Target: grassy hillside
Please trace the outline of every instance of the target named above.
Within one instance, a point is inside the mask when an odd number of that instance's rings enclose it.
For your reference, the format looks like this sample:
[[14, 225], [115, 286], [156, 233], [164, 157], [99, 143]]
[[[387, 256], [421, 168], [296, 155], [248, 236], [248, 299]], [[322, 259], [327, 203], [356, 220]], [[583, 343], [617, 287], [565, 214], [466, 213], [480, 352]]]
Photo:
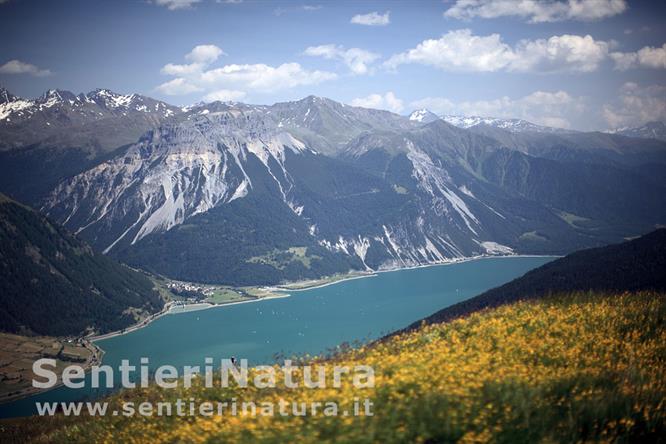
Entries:
[[158, 311], [164, 303], [147, 277], [95, 252], [87, 245], [33, 210], [0, 194], [0, 294], [0, 331], [54, 336], [77, 335], [89, 328], [99, 332], [116, 330], [136, 322], [137, 316]]
[[278, 401], [339, 401], [341, 408], [350, 406], [354, 397], [373, 399], [375, 416], [361, 417], [250, 417], [158, 417], [50, 418], [17, 420], [1, 423], [5, 438], [38, 442], [170, 442], [187, 443], [262, 442], [421, 443], [466, 442], [530, 443], [543, 442], [658, 442], [666, 432], [666, 296], [654, 293], [620, 294], [579, 293], [522, 302], [483, 311], [447, 324], [429, 325], [356, 350], [350, 350], [317, 362], [329, 364], [372, 365], [376, 371], [375, 389], [354, 389], [347, 379], [341, 389], [311, 389], [201, 388], [163, 390], [153, 388], [123, 392], [110, 400], [115, 407], [124, 401], [173, 401], [177, 398], [216, 401]]
[[[494, 307], [520, 300], [538, 298], [554, 293], [595, 290], [605, 292], [616, 292], [646, 290], [666, 292], [666, 229], [662, 228], [636, 239], [619, 244], [583, 250], [571, 254], [530, 271], [523, 276], [477, 296], [441, 310], [425, 319], [425, 323], [438, 323], [461, 317], [485, 308]], [[414, 329], [420, 326], [421, 322], [416, 322], [407, 328]]]

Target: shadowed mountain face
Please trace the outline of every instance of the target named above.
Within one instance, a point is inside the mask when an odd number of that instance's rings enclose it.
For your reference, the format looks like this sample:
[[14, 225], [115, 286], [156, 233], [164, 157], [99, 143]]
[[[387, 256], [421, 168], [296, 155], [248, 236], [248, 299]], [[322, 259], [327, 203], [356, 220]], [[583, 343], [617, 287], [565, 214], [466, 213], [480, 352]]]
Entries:
[[[101, 155], [90, 156], [69, 147], [50, 147], [47, 155], [32, 146], [9, 149], [1, 155], [21, 161], [6, 190], [25, 190], [16, 171], [45, 171], [40, 191], [32, 187], [35, 203], [47, 214], [88, 241], [98, 250], [135, 265], [181, 279], [239, 284], [272, 283], [357, 269], [377, 269], [442, 262], [455, 258], [485, 254], [530, 253], [560, 253], [621, 240], [624, 236], [643, 234], [666, 220], [666, 186], [660, 174], [666, 165], [666, 143], [598, 133], [553, 132], [513, 131], [481, 124], [464, 130], [439, 119], [411, 119], [387, 112], [348, 106], [312, 95], [300, 101], [264, 106], [217, 102], [183, 109], [164, 108], [154, 125], [131, 143]], [[30, 131], [30, 118], [15, 126], [18, 133]], [[69, 124], [70, 137], [75, 137], [80, 126]]]
[[[552, 294], [580, 291], [631, 292], [643, 290], [666, 291], [666, 229], [662, 228], [639, 238], [619, 244], [579, 251], [532, 270], [521, 277], [499, 287], [490, 290], [480, 295], [442, 310], [423, 320], [427, 323], [439, 323], [462, 317], [477, 311], [526, 299], [536, 299]], [[417, 329], [423, 322], [419, 321], [411, 325], [408, 329]]]
[[52, 223], [38, 213], [0, 194], [0, 268], [3, 278], [0, 282], [0, 331], [47, 335], [76, 335], [86, 331], [105, 332], [123, 328], [136, 322], [137, 316], [157, 311], [165, 304], [154, 289], [151, 281], [143, 275], [93, 251], [89, 246]]

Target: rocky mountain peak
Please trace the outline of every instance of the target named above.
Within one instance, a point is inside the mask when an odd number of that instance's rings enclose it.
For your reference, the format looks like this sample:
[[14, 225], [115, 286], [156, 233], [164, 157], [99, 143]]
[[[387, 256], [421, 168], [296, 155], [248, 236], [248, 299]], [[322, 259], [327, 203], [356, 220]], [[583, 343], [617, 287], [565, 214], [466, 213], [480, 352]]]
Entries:
[[437, 115], [429, 110], [424, 108], [416, 110], [411, 113], [408, 120], [422, 123], [429, 123], [440, 119]]

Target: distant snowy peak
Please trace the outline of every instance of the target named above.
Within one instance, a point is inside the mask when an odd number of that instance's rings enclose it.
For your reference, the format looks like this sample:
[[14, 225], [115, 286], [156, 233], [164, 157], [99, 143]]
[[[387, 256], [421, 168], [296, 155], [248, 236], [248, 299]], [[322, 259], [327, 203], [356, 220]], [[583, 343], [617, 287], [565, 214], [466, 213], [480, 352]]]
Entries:
[[551, 133], [556, 133], [567, 132], [567, 130], [557, 128], [538, 125], [522, 119], [516, 119], [512, 118], [508, 119], [488, 117], [474, 116], [444, 115], [441, 119], [455, 126], [462, 128], [467, 129], [480, 125], [485, 125], [501, 129], [512, 132], [528, 132]]
[[84, 113], [91, 110], [91, 106], [95, 111], [95, 116], [99, 117], [104, 116], [104, 111], [115, 113], [137, 112], [155, 114], [161, 117], [168, 117], [181, 111], [178, 108], [156, 100], [136, 94], [124, 95], [116, 93], [107, 89], [97, 89], [88, 93], [75, 94], [69, 91], [54, 89], [50, 89], [36, 99], [25, 99], [15, 96], [3, 88], [0, 92], [0, 121], [12, 122], [14, 120], [23, 120], [28, 119], [36, 113], [46, 111], [50, 109], [71, 111]]
[[425, 109], [416, 110], [411, 113], [408, 120], [422, 123], [429, 123], [437, 120], [440, 118], [436, 114], [424, 108]]
[[107, 89], [98, 89], [86, 95], [89, 100], [93, 100], [96, 104], [110, 110], [128, 110], [147, 113], [154, 113], [162, 115], [164, 117], [169, 117], [182, 111], [178, 107], [172, 106], [160, 101], [137, 94], [122, 95], [111, 91]]
[[35, 105], [35, 102], [30, 100], [25, 100], [15, 96], [3, 88], [4, 89], [0, 89], [0, 121], [4, 120], [15, 113], [23, 113], [27, 109]]
[[623, 128], [611, 131], [608, 132], [612, 133], [632, 137], [661, 140], [666, 142], [666, 123], [659, 121], [653, 121], [641, 126], [632, 128]]
[[412, 112], [409, 116], [409, 121], [425, 124], [440, 120], [444, 121], [459, 128], [467, 129], [482, 125], [488, 126], [501, 129], [512, 132], [527, 132], [556, 133], [569, 132], [566, 130], [557, 128], [538, 125], [522, 119], [511, 118], [507, 119], [501, 118], [474, 116], [450, 115], [445, 115], [439, 116], [427, 109], [423, 108]]

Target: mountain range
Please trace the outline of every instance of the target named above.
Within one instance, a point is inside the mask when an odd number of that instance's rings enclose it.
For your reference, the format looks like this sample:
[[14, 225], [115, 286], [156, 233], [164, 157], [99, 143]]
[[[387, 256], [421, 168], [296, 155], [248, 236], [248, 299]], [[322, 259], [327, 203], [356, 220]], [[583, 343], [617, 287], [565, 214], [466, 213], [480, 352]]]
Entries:
[[655, 121], [653, 122], [649, 122], [642, 126], [631, 128], [623, 128], [612, 132], [614, 133], [632, 137], [655, 139], [663, 141], [666, 141], [666, 126], [665, 122]]
[[612, 134], [553, 130], [516, 120], [510, 125], [487, 119], [460, 127], [426, 113], [419, 120], [383, 111], [350, 106], [316, 96], [269, 106], [214, 102], [180, 109], [139, 95], [121, 95], [102, 89], [86, 94], [50, 91], [36, 101], [23, 100], [3, 91], [0, 107], [0, 190], [35, 207], [91, 244], [95, 249], [137, 267], [178, 279], [239, 285], [266, 284], [356, 270], [374, 270], [443, 262], [467, 256], [516, 253], [560, 254], [584, 247], [598, 246], [650, 231], [666, 221], [666, 142]]
[[[576, 132], [576, 131], [540, 125], [535, 124], [524, 119], [488, 117], [460, 115], [438, 115], [425, 108], [413, 111], [408, 117], [410, 121], [422, 123], [429, 123], [440, 119], [460, 128], [468, 129], [478, 127], [488, 126], [513, 132], [520, 132], [557, 133], [562, 134]], [[625, 127], [607, 131], [610, 134], [618, 134], [630, 137], [661, 140], [666, 142], [666, 123], [659, 121], [653, 121], [637, 127]]]

